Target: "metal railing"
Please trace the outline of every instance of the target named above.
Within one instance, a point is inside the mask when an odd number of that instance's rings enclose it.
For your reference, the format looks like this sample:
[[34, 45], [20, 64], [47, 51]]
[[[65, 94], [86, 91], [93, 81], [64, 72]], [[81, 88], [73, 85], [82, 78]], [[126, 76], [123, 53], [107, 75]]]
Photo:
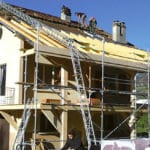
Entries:
[[15, 98], [15, 88], [7, 87], [6, 86], [5, 95], [0, 95], [0, 105], [3, 104], [3, 105], [8, 104], [14, 104]]

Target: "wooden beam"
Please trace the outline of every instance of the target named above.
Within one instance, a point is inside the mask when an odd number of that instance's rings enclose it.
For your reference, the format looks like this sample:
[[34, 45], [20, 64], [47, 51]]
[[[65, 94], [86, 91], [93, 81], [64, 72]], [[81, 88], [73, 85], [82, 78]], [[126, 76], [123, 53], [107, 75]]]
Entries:
[[65, 143], [66, 138], [67, 140], [68, 126], [68, 111], [62, 111], [61, 115], [61, 119], [62, 123], [60, 135], [60, 141], [62, 141], [61, 144], [62, 147]]
[[1, 17], [0, 16], [0, 21], [1, 21], [7, 26], [13, 29], [26, 37], [30, 40], [34, 42], [36, 42], [36, 38], [35, 38], [32, 36], [26, 33], [26, 31], [24, 31], [19, 28], [12, 23], [13, 22], [8, 21], [5, 19]]
[[[48, 45], [50, 45], [50, 43], [55, 46], [57, 47], [64, 48], [65, 48], [65, 47], [61, 45], [61, 42], [60, 44], [56, 41], [49, 36], [48, 34], [41, 30], [39, 34], [40, 34], [40, 40], [42, 40], [42, 39], [48, 42], [47, 46]], [[37, 33], [36, 28], [34, 31], [32, 27], [31, 29], [31, 26], [30, 26], [23, 21], [21, 21], [21, 26], [22, 24], [24, 28], [25, 27], [27, 29], [32, 30], [32, 31], [36, 36]]]
[[61, 122], [60, 121], [54, 113], [50, 110], [42, 110], [42, 112], [48, 120], [49, 120], [59, 133], [61, 133]]
[[[69, 110], [67, 111], [71, 110], [76, 111], [80, 111], [81, 109], [79, 104], [77, 105], [53, 105], [45, 104], [41, 104], [41, 109], [46, 110], [52, 109], [55, 110], [53, 109], [58, 110], [63, 110], [61, 111], [65, 110]], [[123, 106], [125, 107], [121, 106], [104, 106], [104, 111], [107, 113], [120, 112], [120, 113], [124, 112], [122, 113], [126, 112], [130, 113], [134, 110], [132, 109], [131, 108], [126, 106], [127, 107]], [[101, 111], [101, 107], [99, 106], [90, 106], [90, 110], [94, 112], [96, 111], [99, 112]], [[141, 112], [146, 113], [147, 111], [146, 109], [142, 109]]]
[[[25, 27], [21, 24], [15, 21], [16, 20], [11, 20], [11, 24], [12, 22], [17, 28], [22, 30], [23, 31], [24, 31], [29, 35], [36, 39], [37, 37], [37, 30], [35, 33], [34, 30], [31, 30]], [[41, 38], [39, 40], [40, 42], [49, 46], [52, 46], [52, 44], [51, 44], [47, 41]]]
[[[65, 111], [67, 110], [80, 111], [80, 107], [79, 103], [78, 105], [69, 105], [71, 104], [67, 105], [53, 104], [44, 104], [38, 103], [37, 105], [37, 109], [40, 110], [61, 110], [61, 111], [65, 110]], [[133, 109], [127, 106], [104, 106], [104, 111], [107, 113], [119, 112], [121, 113], [123, 112], [132, 113]], [[20, 111], [18, 110], [22, 111], [24, 109], [24, 105], [22, 104], [13, 104], [15, 105], [9, 104], [11, 105], [0, 105], [0, 110], [6, 111], [10, 110], [14, 112], [15, 111]], [[94, 112], [97, 111], [101, 111], [101, 107], [99, 106], [90, 106], [90, 110]], [[147, 108], [146, 110], [145, 108], [140, 110], [141, 113], [147, 113]], [[34, 104], [33, 107], [34, 109]]]
[[12, 117], [11, 115], [5, 112], [1, 111], [0, 110], [0, 114], [4, 117], [6, 121], [10, 124], [16, 129], [18, 129], [17, 123], [16, 122]]

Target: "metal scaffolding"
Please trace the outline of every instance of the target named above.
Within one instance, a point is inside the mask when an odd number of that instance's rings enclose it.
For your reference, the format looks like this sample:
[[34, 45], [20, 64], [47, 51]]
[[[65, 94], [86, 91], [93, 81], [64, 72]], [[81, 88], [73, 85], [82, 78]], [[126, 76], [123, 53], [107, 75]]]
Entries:
[[36, 150], [36, 141], [37, 127], [37, 108], [38, 98], [37, 94], [38, 86], [38, 71], [39, 65], [38, 67], [39, 63], [38, 65], [39, 61], [39, 37], [40, 39], [39, 34], [40, 30], [40, 26], [41, 25], [37, 24], [37, 37], [36, 46], [35, 61], [34, 80], [34, 140], [33, 149]]
[[148, 50], [148, 74], [147, 72], [148, 76], [147, 74], [148, 78], [148, 86], [147, 90], [148, 96], [147, 94], [148, 99], [147, 97], [148, 102], [147, 106], [148, 104], [148, 138], [150, 138], [150, 63], [149, 56], [150, 58], [150, 53]]
[[[104, 137], [104, 93], [107, 92], [120, 94], [122, 93], [130, 95], [133, 94], [134, 96], [141, 95], [146, 95], [146, 93], [140, 93], [136, 90], [137, 84], [136, 86], [137, 80], [136, 75], [133, 82], [130, 82], [130, 80], [120, 79], [116, 78], [106, 77], [104, 73], [105, 71], [105, 42], [106, 42], [104, 37], [96, 35], [91, 35], [89, 34], [91, 37], [101, 39], [102, 44], [102, 48], [100, 57], [101, 63], [101, 88], [95, 89], [97, 88], [93, 89], [96, 90], [100, 92], [101, 96], [101, 103], [100, 105], [101, 109], [101, 113], [100, 120], [101, 120], [100, 127], [100, 142], [106, 139], [111, 135], [126, 122], [134, 115], [145, 105], [145, 103], [144, 103], [139, 107], [138, 108], [136, 103], [137, 97], [135, 98], [134, 105], [134, 110], [131, 115], [124, 119], [120, 124]], [[39, 41], [40, 37], [39, 37], [41, 29], [45, 31], [44, 32], [48, 33], [50, 37], [55, 39], [58, 42], [71, 50], [76, 47], [69, 46], [68, 48], [68, 40], [71, 40], [66, 36], [60, 33], [60, 32], [55, 29], [49, 27], [25, 14], [6, 4], [2, 1], [0, 1], [0, 6], [5, 9], [22, 19], [35, 28], [36, 28], [37, 35], [35, 57], [35, 64], [34, 77], [34, 81], [33, 86], [34, 84], [34, 132], [33, 149], [36, 150], [36, 145], [37, 123], [37, 108], [38, 98], [37, 94], [38, 90], [38, 85], [39, 57]], [[81, 102], [81, 106], [85, 106], [80, 108], [82, 109], [81, 110], [85, 129], [88, 143], [88, 147], [94, 140], [95, 145], [97, 143], [96, 142], [94, 130], [91, 116], [89, 108], [89, 105], [84, 105], [84, 100], [82, 104], [82, 99], [87, 101], [86, 92], [86, 88], [83, 82], [83, 78], [80, 64], [79, 60], [79, 55], [75, 53], [72, 59], [76, 58], [75, 59], [74, 62], [75, 66], [74, 66], [76, 81], [81, 82], [77, 84], [77, 89]], [[108, 79], [115, 83], [115, 79], [116, 80], [123, 84], [128, 84], [130, 85], [134, 83], [134, 90], [133, 92], [129, 91], [111, 90], [105, 90], [104, 84], [106, 79]], [[24, 78], [24, 107], [25, 117], [22, 117], [23, 121], [27, 123], [24, 124], [27, 126], [28, 121], [31, 114], [26, 116], [26, 111], [28, 110], [26, 104], [27, 103], [26, 98], [26, 91], [28, 87], [26, 83], [27, 83], [27, 78], [26, 80], [27, 72], [27, 56], [25, 56], [25, 64], [24, 69], [25, 67]], [[148, 133], [150, 139], [150, 97], [149, 88], [150, 90], [149, 83], [150, 82], [149, 75], [150, 70], [149, 59], [149, 52], [148, 55], [148, 72], [147, 70], [148, 78], [148, 87], [147, 93], [148, 93], [147, 97], [148, 103], [148, 128], [149, 130]], [[23, 146], [26, 145], [25, 138], [25, 130], [21, 133], [21, 140], [20, 142]], [[137, 128], [136, 122], [133, 124], [135, 129]], [[91, 86], [90, 84], [88, 89], [92, 90]], [[63, 87], [63, 86], [60, 88], [69, 88], [67, 87]], [[26, 127], [20, 127], [25, 129]], [[18, 138], [19, 136], [19, 130], [18, 132]], [[84, 96], [84, 98], [80, 97]], [[90, 149], [89, 147], [87, 148]]]

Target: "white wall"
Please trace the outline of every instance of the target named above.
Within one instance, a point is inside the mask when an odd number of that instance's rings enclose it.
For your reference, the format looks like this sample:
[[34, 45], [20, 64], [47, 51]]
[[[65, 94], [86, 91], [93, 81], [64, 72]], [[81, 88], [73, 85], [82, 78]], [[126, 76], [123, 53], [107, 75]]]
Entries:
[[7, 65], [6, 76], [6, 87], [16, 88], [15, 89], [15, 103], [18, 103], [19, 99], [19, 85], [14, 83], [19, 81], [19, 74], [20, 56], [21, 40], [15, 36], [15, 34], [10, 31], [3, 26], [2, 27], [2, 38], [0, 40], [0, 64], [5, 64]]

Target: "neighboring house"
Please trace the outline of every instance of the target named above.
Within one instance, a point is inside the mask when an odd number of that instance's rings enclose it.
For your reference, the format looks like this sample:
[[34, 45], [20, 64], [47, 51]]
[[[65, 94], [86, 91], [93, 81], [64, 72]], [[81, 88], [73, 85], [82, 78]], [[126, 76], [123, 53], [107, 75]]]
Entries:
[[[5, 9], [1, 9], [0, 16], [0, 97], [0, 129], [6, 132], [5, 141], [0, 140], [0, 144], [8, 149], [7, 145], [12, 146], [19, 126], [24, 108], [24, 103], [37, 99], [37, 114], [36, 127], [37, 131], [36, 138], [38, 147], [47, 146], [45, 143], [41, 144], [43, 140], [50, 142], [54, 149], [59, 149], [66, 139], [68, 130], [72, 128], [77, 128], [82, 136], [85, 145], [86, 139], [82, 116], [80, 112], [80, 102], [77, 94], [73, 68], [70, 55], [70, 50], [60, 41], [56, 39], [48, 32], [44, 28], [35, 28], [25, 21]], [[81, 64], [85, 85], [89, 99], [91, 113], [95, 132], [98, 139], [100, 138], [101, 111], [101, 99], [104, 103], [103, 111], [104, 113], [104, 137], [125, 119], [134, 110], [133, 108], [135, 95], [131, 93], [135, 90], [133, 83], [136, 72], [143, 72], [147, 71], [147, 53], [137, 48], [126, 40], [126, 30], [125, 23], [116, 21], [113, 24], [113, 35], [110, 34], [98, 28], [95, 29], [95, 35], [101, 35], [103, 39], [94, 37], [89, 32], [89, 27], [84, 27], [75, 21], [71, 21], [71, 13], [66, 14], [62, 11], [61, 18], [19, 7], [13, 6], [16, 9], [36, 19], [50, 27], [50, 30], [57, 29], [53, 31], [60, 39], [60, 34], [72, 39], [76, 42], [75, 46], [79, 49]], [[129, 137], [133, 138], [135, 135], [133, 126], [135, 122], [133, 116], [118, 129], [109, 137], [114, 138]], [[25, 141], [32, 142], [34, 138], [33, 131], [35, 129], [34, 118], [34, 104], [26, 107], [32, 109], [32, 113], [26, 130]], [[103, 99], [102, 95], [102, 81], [104, 81], [104, 86]], [[3, 136], [1, 133], [0, 138]], [[130, 128], [128, 124], [130, 122]]]

